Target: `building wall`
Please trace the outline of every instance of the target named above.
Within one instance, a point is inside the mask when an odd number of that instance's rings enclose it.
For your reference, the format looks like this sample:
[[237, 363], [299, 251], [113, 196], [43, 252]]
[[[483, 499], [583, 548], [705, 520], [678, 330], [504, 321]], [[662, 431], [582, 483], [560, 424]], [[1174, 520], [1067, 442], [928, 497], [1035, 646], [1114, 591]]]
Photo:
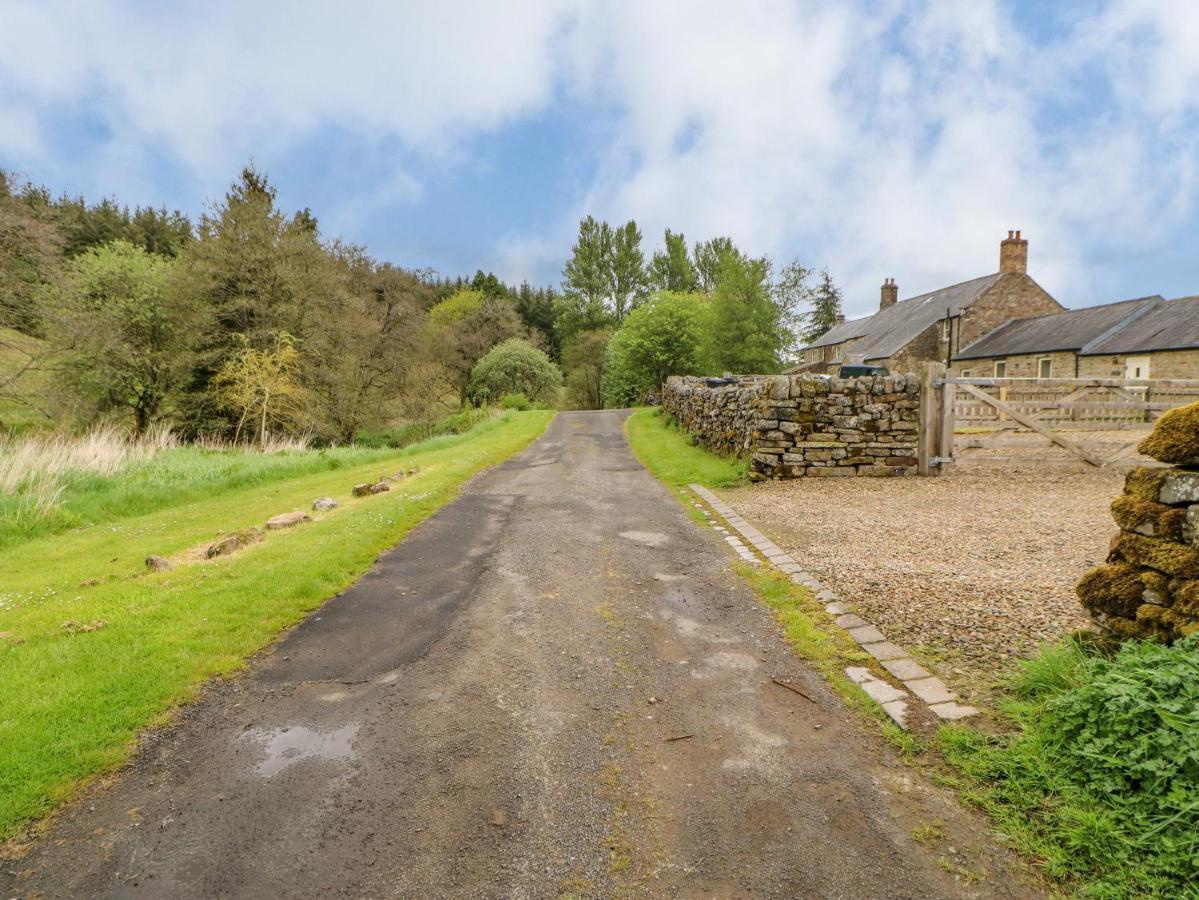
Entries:
[[1023, 354], [955, 361], [953, 368], [964, 377], [967, 371], [971, 374], [967, 377], [994, 377], [994, 364], [998, 361], [1006, 361], [1007, 365], [1005, 377], [1018, 378], [1039, 378], [1039, 360], [1048, 357], [1051, 361], [1051, 378], [1075, 378], [1075, 366], [1076, 354], [1072, 351], [1058, 351], [1049, 353]]
[[[1199, 349], [1176, 350], [1141, 354], [1129, 354], [1134, 357], [1147, 356], [1149, 360], [1149, 378], [1154, 379], [1166, 379], [1195, 380], [1199, 379]], [[1121, 378], [1125, 376], [1126, 361], [1129, 355], [1111, 355], [1083, 356], [1079, 357], [1079, 373], [1081, 377]]]
[[1005, 273], [967, 310], [961, 329], [960, 344], [955, 343], [955, 351], [968, 346], [1010, 319], [1061, 312], [1065, 309], [1029, 277], [1022, 273]]

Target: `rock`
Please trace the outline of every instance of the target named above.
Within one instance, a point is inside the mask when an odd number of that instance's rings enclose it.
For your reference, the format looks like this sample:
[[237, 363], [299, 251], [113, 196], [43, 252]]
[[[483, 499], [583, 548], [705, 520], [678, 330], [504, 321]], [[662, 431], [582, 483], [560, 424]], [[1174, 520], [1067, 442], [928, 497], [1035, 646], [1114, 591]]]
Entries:
[[1164, 504], [1174, 504], [1195, 503], [1199, 502], [1199, 472], [1193, 472], [1177, 469], [1166, 471], [1162, 477], [1157, 499]]
[[336, 508], [338, 505], [337, 501], [332, 498], [327, 497], [325, 498], [319, 498], [313, 501], [312, 508], [315, 511], [326, 511]]
[[1181, 538], [1187, 510], [1125, 494], [1113, 502], [1111, 509], [1113, 517], [1122, 530], [1150, 537], [1162, 537], [1175, 540]]
[[231, 554], [245, 547], [263, 540], [264, 536], [263, 532], [257, 528], [250, 528], [230, 534], [219, 540], [208, 548], [205, 556], [210, 559]]
[[1199, 402], [1170, 410], [1162, 415], [1157, 422], [1152, 433], [1139, 444], [1139, 452], [1161, 462], [1174, 464], [1191, 465], [1199, 464]]
[[265, 523], [265, 527], [269, 530], [279, 530], [295, 526], [302, 523], [311, 521], [311, 517], [300, 511], [292, 511], [292, 512], [280, 514], [271, 518]]
[[153, 571], [166, 571], [173, 568], [173, 564], [167, 559], [161, 556], [155, 555], [150, 555], [145, 560], [145, 564], [148, 570]]
[[369, 496], [372, 492], [373, 485], [370, 483], [364, 483], [353, 486], [352, 490], [352, 495], [358, 497]]
[[100, 579], [93, 577], [82, 580], [79, 585], [81, 587], [89, 587], [97, 585], [100, 583]]
[[369, 487], [369, 494], [377, 494], [390, 491], [389, 485], [385, 481], [381, 481]]

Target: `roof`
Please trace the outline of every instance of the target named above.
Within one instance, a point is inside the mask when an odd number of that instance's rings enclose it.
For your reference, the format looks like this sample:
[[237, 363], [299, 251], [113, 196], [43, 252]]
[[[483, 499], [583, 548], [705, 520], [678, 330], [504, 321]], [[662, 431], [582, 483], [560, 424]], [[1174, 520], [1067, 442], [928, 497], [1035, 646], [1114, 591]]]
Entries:
[[899, 351], [929, 327], [945, 317], [948, 309], [950, 315], [956, 315], [970, 306], [1001, 277], [995, 273], [901, 301], [870, 316], [848, 321], [838, 325], [804, 349], [833, 345], [856, 338], [861, 340], [852, 349], [853, 354], [869, 360], [888, 357]]
[[1163, 302], [1125, 326], [1091, 343], [1080, 351], [1084, 355], [1139, 353], [1183, 349], [1199, 347], [1199, 296], [1190, 296]]
[[1045, 315], [1012, 319], [999, 326], [956, 354], [955, 359], [964, 360], [1069, 350], [1078, 351], [1097, 339], [1103, 339], [1141, 317], [1151, 313], [1154, 307], [1165, 302], [1162, 297], [1156, 295], [1097, 306]]

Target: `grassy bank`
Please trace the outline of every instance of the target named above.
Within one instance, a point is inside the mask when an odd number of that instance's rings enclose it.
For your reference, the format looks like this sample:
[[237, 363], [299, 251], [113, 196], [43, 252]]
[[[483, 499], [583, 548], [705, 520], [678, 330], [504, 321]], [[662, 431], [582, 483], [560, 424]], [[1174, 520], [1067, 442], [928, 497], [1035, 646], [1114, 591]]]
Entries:
[[717, 456], [693, 444], [690, 436], [676, 425], [660, 408], [641, 408], [634, 411], [626, 421], [626, 433], [634, 454], [655, 476], [676, 491], [696, 482], [706, 487], [731, 487], [747, 482], [747, 467], [743, 460]]
[[[156, 510], [27, 541], [2, 552], [0, 596], [0, 835], [8, 836], [73, 793], [83, 781], [124, 761], [138, 731], [193, 695], [204, 679], [236, 670], [248, 656], [363, 573], [376, 556], [449, 499], [469, 476], [518, 452], [541, 433], [553, 414], [527, 411], [484, 423], [465, 435], [439, 438], [399, 451], [381, 451], [254, 484], [209, 489], [206, 496]], [[143, 561], [148, 554], [173, 556], [210, 543], [217, 534], [258, 524], [276, 513], [307, 507], [318, 496], [333, 496], [343, 505], [294, 530], [277, 533], [229, 558], [180, 565], [171, 571], [147, 575]], [[414, 466], [418, 471], [385, 494], [358, 499], [348, 497], [351, 485]]]

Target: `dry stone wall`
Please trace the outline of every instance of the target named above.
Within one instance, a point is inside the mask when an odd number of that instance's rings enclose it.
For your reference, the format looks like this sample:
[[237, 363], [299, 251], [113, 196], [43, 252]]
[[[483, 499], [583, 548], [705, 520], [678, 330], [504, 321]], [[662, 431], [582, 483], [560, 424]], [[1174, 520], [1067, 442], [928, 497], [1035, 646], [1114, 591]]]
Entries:
[[887, 476], [915, 474], [920, 384], [915, 375], [869, 376], [854, 378], [824, 378], [807, 374], [744, 377], [729, 385], [709, 387], [703, 378], [670, 377], [663, 392], [663, 408], [704, 446], [716, 453], [749, 458], [751, 478], [756, 480], [803, 477]]
[[1199, 630], [1199, 403], [1170, 411], [1160, 418], [1152, 434], [1141, 443], [1140, 452], [1169, 465], [1165, 467], [1140, 467], [1127, 473], [1124, 493], [1112, 504], [1112, 515], [1120, 530], [1112, 541], [1107, 563], [1088, 572], [1076, 587], [1079, 599], [1101, 629], [1122, 638], [1151, 638], [1169, 642]]

